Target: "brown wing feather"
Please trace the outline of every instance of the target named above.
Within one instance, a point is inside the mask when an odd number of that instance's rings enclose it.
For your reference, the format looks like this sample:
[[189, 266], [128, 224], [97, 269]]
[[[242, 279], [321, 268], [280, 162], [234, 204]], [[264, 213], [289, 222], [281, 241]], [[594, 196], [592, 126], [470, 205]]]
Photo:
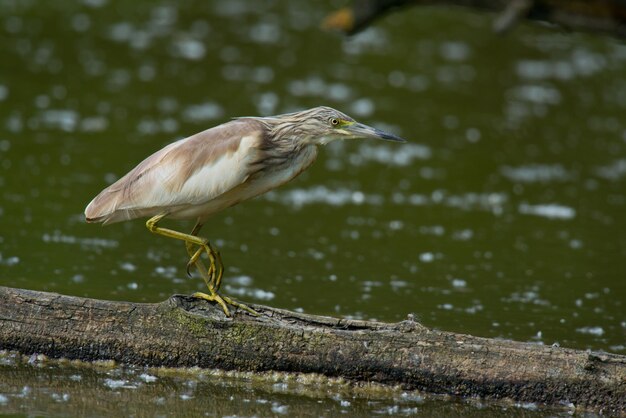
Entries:
[[99, 222], [110, 223], [169, 212], [183, 206], [203, 204], [243, 183], [250, 174], [250, 167], [256, 158], [255, 151], [264, 133], [263, 125], [255, 121], [243, 119], [226, 123], [170, 144], [147, 158], [128, 173], [95, 197], [85, 210], [85, 215], [88, 222]]

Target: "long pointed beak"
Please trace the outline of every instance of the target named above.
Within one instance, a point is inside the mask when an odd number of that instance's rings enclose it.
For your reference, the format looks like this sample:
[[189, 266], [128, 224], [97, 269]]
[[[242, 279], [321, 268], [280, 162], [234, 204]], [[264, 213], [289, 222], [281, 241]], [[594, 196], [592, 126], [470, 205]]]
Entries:
[[405, 139], [393, 134], [385, 132], [381, 130], [356, 122], [344, 128], [347, 131], [352, 134], [354, 138], [360, 138], [369, 139], [367, 138], [379, 139], [397, 142], [407, 142]]

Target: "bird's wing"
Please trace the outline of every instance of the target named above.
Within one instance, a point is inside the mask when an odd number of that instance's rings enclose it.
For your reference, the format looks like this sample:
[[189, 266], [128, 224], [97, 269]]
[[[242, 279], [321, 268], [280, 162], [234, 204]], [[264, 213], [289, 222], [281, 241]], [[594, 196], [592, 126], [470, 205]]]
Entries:
[[203, 204], [242, 184], [252, 174], [251, 167], [258, 158], [258, 150], [264, 133], [262, 125], [250, 120], [235, 120], [170, 144], [150, 156], [123, 177], [100, 193], [86, 208], [85, 215], [88, 221], [109, 223], [167, 212], [170, 209]]

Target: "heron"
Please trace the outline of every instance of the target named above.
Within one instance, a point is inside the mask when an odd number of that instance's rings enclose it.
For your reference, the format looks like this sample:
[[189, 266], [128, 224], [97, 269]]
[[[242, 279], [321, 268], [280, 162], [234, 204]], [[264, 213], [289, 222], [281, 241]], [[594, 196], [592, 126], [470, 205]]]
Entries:
[[[308, 110], [267, 117], [240, 117], [170, 144], [152, 154], [121, 178], [100, 192], [85, 208], [86, 222], [108, 224], [147, 217], [146, 226], [151, 233], [184, 241], [188, 256], [187, 275], [194, 266], [205, 282], [209, 293], [195, 292], [191, 296], [219, 304], [226, 316], [230, 316], [229, 305], [257, 315], [255, 311], [244, 304], [219, 293], [224, 269], [220, 254], [207, 239], [198, 235], [202, 227], [211, 216], [225, 209], [281, 186], [299, 175], [315, 161], [319, 146], [340, 139], [379, 139], [400, 142], [407, 142], [399, 136], [359, 123], [349, 116], [330, 107], [320, 106]], [[189, 234], [163, 227], [159, 223], [166, 218], [176, 220], [195, 220], [195, 226]], [[202, 260], [204, 253], [208, 259], [208, 268]]]

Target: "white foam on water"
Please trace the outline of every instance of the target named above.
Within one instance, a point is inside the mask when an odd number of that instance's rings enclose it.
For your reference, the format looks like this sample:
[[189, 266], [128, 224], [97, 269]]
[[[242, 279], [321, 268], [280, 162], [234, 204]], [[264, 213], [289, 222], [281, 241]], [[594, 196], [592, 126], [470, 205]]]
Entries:
[[214, 102], [211, 101], [203, 103], [194, 105], [190, 105], [185, 108], [182, 113], [183, 119], [187, 121], [198, 122], [217, 119], [223, 116], [224, 112], [223, 108], [218, 104]]
[[597, 167], [595, 171], [598, 176], [604, 178], [608, 180], [618, 180], [626, 176], [626, 159], [618, 159], [608, 165]]
[[453, 278], [451, 283], [453, 287], [458, 289], [463, 288], [464, 288], [468, 285], [467, 284], [466, 280], [457, 278]]
[[559, 164], [549, 165], [535, 164], [516, 167], [506, 166], [501, 167], [500, 171], [502, 175], [512, 181], [527, 183], [547, 182], [556, 181], [564, 181], [571, 180], [573, 177], [572, 173], [568, 172], [564, 167]]
[[206, 54], [206, 48], [202, 42], [198, 40], [194, 39], [190, 37], [182, 37], [172, 42], [171, 46], [172, 48], [172, 55], [182, 58], [190, 60], [195, 61], [201, 60]]
[[80, 122], [80, 130], [83, 132], [102, 132], [108, 128], [109, 122], [107, 118], [103, 116], [91, 116], [83, 118]]
[[79, 116], [78, 112], [68, 109], [49, 109], [41, 112], [39, 116], [39, 121], [43, 127], [51, 129], [59, 129], [66, 132], [73, 132], [78, 124]]
[[2, 84], [0, 84], [0, 102], [5, 100], [9, 95], [9, 91], [8, 87]]
[[348, 157], [351, 164], [359, 166], [372, 162], [376, 162], [381, 164], [397, 166], [408, 166], [412, 164], [417, 160], [426, 160], [431, 158], [432, 152], [430, 148], [424, 145], [416, 144], [406, 144], [401, 147], [384, 144], [376, 145], [366, 144], [362, 144], [358, 149], [357, 153], [352, 154]]
[[373, 194], [366, 194], [360, 191], [343, 188], [332, 190], [324, 186], [314, 186], [308, 189], [292, 189], [285, 192], [271, 192], [266, 194], [265, 198], [270, 201], [277, 202], [296, 208], [300, 208], [307, 205], [323, 203], [333, 206], [342, 206], [350, 204], [357, 205], [367, 204], [372, 205], [378, 205], [382, 204], [384, 200], [381, 195]]
[[349, 100], [354, 96], [352, 88], [348, 84], [335, 82], [331, 83], [327, 82], [319, 76], [309, 76], [309, 78], [291, 81], [288, 86], [289, 91], [292, 95], [300, 97], [318, 97], [329, 98], [335, 101], [344, 102]]
[[561, 93], [556, 88], [542, 85], [522, 85], [512, 89], [507, 92], [511, 99], [515, 99], [532, 103], [554, 105], [561, 103]]
[[104, 380], [104, 385], [112, 389], [117, 389], [122, 388], [129, 389], [133, 389], [137, 388], [137, 386], [130, 384], [129, 384], [127, 380], [120, 380], [108, 378]]
[[63, 234], [59, 231], [55, 231], [51, 234], [45, 232], [42, 237], [42, 240], [47, 243], [57, 243], [82, 245], [87, 246], [107, 248], [114, 248], [119, 245], [118, 241], [114, 240], [98, 238], [84, 238], [66, 235]]
[[271, 411], [276, 414], [279, 414], [284, 415], [288, 413], [288, 405], [283, 405], [276, 402], [272, 403]]
[[471, 50], [470, 46], [466, 43], [459, 41], [451, 41], [449, 42], [443, 42], [440, 46], [440, 53], [443, 58], [449, 61], [458, 62], [466, 61], [471, 54]]
[[509, 298], [502, 298], [506, 302], [517, 302], [526, 304], [530, 304], [544, 306], [550, 306], [551, 304], [549, 301], [540, 297], [538, 290], [535, 289], [522, 292], [513, 292]]
[[147, 383], [151, 383], [157, 381], [158, 378], [157, 377], [146, 373], [142, 373], [139, 377], [141, 380]]
[[570, 58], [563, 60], [522, 60], [518, 61], [516, 69], [518, 76], [530, 80], [544, 80], [549, 79], [570, 80], [577, 78], [590, 76], [603, 70], [607, 65], [607, 58], [601, 54], [589, 51], [582, 48], [578, 48], [573, 50]]
[[605, 332], [603, 328], [599, 326], [587, 326], [585, 327], [581, 327], [576, 329], [576, 331], [582, 334], [585, 334], [597, 336], [602, 336]]
[[229, 284], [224, 285], [227, 294], [232, 295], [243, 297], [250, 297], [259, 300], [266, 301], [270, 301], [274, 299], [276, 295], [273, 292], [264, 290], [263, 289], [242, 287], [234, 287]]
[[522, 214], [544, 217], [550, 219], [559, 219], [566, 220], [573, 219], [576, 215], [576, 210], [567, 206], [556, 204], [546, 204], [532, 205], [525, 203], [519, 204], [518, 211]]
[[136, 271], [137, 268], [133, 263], [129, 262], [120, 262], [118, 264], [121, 269], [125, 271], [132, 272]]
[[21, 259], [17, 256], [11, 256], [4, 258], [0, 252], [0, 265], [13, 266], [19, 264], [20, 260]]
[[249, 34], [249, 38], [252, 42], [260, 44], [265, 44], [269, 45], [276, 44], [281, 40], [282, 36], [281, 30], [281, 26], [274, 22], [270, 20], [265, 20], [251, 26], [250, 27], [248, 32]]

